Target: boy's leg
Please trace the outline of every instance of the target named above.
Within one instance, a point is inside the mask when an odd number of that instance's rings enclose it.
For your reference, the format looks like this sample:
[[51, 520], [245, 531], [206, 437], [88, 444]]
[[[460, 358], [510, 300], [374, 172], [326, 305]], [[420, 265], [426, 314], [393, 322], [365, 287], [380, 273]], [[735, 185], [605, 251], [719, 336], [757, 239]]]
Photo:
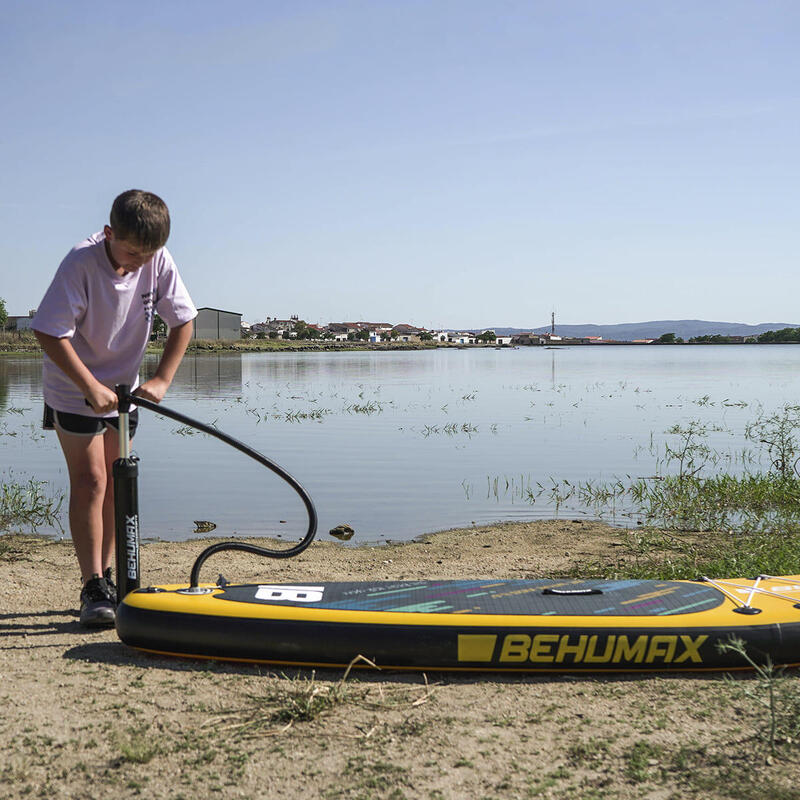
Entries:
[[[107, 473], [106, 446], [105, 440], [108, 434], [90, 436], [72, 434], [57, 428], [57, 433], [67, 464], [70, 482], [69, 518], [71, 533], [83, 581], [87, 581], [94, 575], [101, 575], [106, 566], [104, 559], [105, 542], [104, 507], [108, 484], [111, 483]], [[113, 553], [113, 514], [112, 510], [111, 549]]]
[[102, 550], [101, 554], [102, 568], [102, 574], [105, 574], [107, 569], [115, 563], [115, 531], [116, 525], [114, 503], [113, 463], [119, 456], [119, 432], [112, 426], [107, 426], [106, 431], [102, 438], [104, 442], [104, 454], [106, 474], [107, 478], [102, 510], [103, 524]]

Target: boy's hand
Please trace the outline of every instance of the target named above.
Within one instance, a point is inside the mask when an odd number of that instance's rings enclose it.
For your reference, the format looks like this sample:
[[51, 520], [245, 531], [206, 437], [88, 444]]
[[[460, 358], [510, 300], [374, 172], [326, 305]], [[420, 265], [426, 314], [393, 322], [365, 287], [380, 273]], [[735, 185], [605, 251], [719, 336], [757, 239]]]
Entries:
[[169, 383], [164, 380], [154, 376], [154, 377], [142, 384], [135, 390], [134, 395], [138, 396], [155, 403], [160, 403], [169, 387]]
[[98, 383], [87, 392], [87, 401], [92, 408], [97, 413], [105, 413], [113, 410], [118, 407], [118, 399], [115, 392], [102, 384]]
[[158, 367], [153, 377], [139, 386], [133, 394], [155, 403], [160, 403], [170, 385], [193, 332], [193, 323], [189, 321], [170, 329]]

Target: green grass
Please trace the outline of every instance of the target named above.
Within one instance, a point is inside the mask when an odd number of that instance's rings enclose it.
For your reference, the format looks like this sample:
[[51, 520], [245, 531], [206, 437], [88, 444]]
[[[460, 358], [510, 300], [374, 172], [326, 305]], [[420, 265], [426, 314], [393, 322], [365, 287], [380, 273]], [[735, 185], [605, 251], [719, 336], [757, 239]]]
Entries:
[[800, 503], [792, 499], [797, 482], [793, 480], [791, 486], [774, 486], [781, 481], [763, 476], [757, 479], [721, 476], [710, 479], [688, 479], [692, 486], [677, 487], [675, 492], [663, 487], [645, 496], [648, 525], [621, 533], [623, 547], [615, 561], [582, 566], [581, 573], [585, 576], [587, 570], [603, 577], [623, 576], [629, 578], [674, 579], [693, 579], [699, 576], [754, 577], [759, 574], [788, 575], [800, 573]]
[[[47, 525], [61, 529], [59, 514], [64, 500], [64, 492], [50, 495], [45, 491], [46, 482], [29, 479], [26, 483], [12, 482], [3, 482], [0, 486], [0, 534], [7, 533], [23, 526], [29, 531], [36, 531], [41, 525]], [[0, 544], [0, 558], [2, 555], [2, 544]]]
[[[311, 723], [328, 714], [338, 707], [350, 705], [377, 711], [402, 708], [414, 709], [432, 699], [433, 689], [425, 680], [422, 686], [399, 686], [386, 690], [371, 684], [348, 679], [353, 667], [360, 663], [377, 669], [373, 663], [361, 655], [351, 661], [339, 680], [334, 682], [319, 681], [314, 670], [308, 676], [301, 674], [293, 678], [282, 675], [282, 680], [266, 683], [262, 692], [248, 695], [246, 707], [229, 710], [216, 719], [216, 723], [239, 738], [257, 737], [267, 732], [287, 730], [296, 723]], [[424, 723], [407, 719], [403, 724], [405, 735], [419, 735], [424, 729]]]
[[0, 353], [22, 353], [26, 354], [41, 353], [41, 348], [33, 332], [31, 331], [9, 332], [4, 332], [0, 331]]
[[[604, 518], [635, 520], [639, 528], [622, 535], [625, 548], [615, 561], [580, 566], [583, 577], [588, 570], [603, 577], [670, 579], [708, 576], [753, 577], [759, 574], [787, 575], [800, 573], [800, 478], [796, 467], [800, 460], [800, 444], [794, 440], [800, 428], [800, 409], [787, 405], [780, 413], [760, 417], [746, 428], [746, 437], [760, 449], [755, 453], [747, 451], [741, 456], [742, 472], [733, 475], [721, 468], [732, 463], [730, 456], [713, 450], [704, 438], [719, 429], [693, 422], [667, 430], [675, 440], [667, 444], [657, 466], [664, 473], [644, 478], [597, 482], [572, 483], [551, 478], [549, 482], [517, 488], [530, 503], [544, 496], [555, 508], [576, 506]], [[757, 469], [760, 460], [769, 463], [767, 471]]]
[[640, 479], [627, 486], [623, 495], [632, 501], [634, 513], [648, 524], [679, 530], [719, 530], [724, 528], [744, 530], [772, 530], [776, 527], [800, 524], [800, 480], [794, 476], [785, 478], [775, 473], [758, 473], [741, 475], [719, 474], [708, 477], [693, 476], [689, 477], [667, 476], [658, 481]]
[[118, 742], [120, 761], [135, 764], [147, 764], [157, 755], [163, 751], [158, 740], [154, 738], [153, 733], [143, 728], [128, 728], [124, 736], [119, 737]]
[[[623, 520], [638, 527], [621, 535], [625, 547], [615, 560], [581, 565], [575, 574], [614, 577], [663, 579], [708, 576], [752, 576], [763, 574], [800, 574], [800, 406], [786, 405], [773, 413], [762, 413], [743, 431], [750, 446], [740, 453], [717, 452], [709, 443], [709, 437], [723, 431], [718, 426], [694, 420], [665, 430], [668, 438], [659, 451], [654, 445], [652, 433], [649, 451], [656, 459], [656, 474], [645, 478], [624, 477], [609, 481], [572, 482], [552, 477], [537, 482], [524, 473], [519, 476], [487, 476], [487, 498], [508, 498], [534, 504], [542, 500], [557, 512], [566, 508], [613, 521]], [[473, 492], [472, 483], [461, 482], [467, 500]], [[697, 405], [710, 405], [708, 396], [698, 399]], [[738, 465], [736, 474], [731, 474], [731, 466]]]
[[629, 779], [636, 783], [644, 782], [652, 779], [664, 755], [663, 748], [641, 739], [624, 752], [623, 757], [625, 765], [624, 772]]

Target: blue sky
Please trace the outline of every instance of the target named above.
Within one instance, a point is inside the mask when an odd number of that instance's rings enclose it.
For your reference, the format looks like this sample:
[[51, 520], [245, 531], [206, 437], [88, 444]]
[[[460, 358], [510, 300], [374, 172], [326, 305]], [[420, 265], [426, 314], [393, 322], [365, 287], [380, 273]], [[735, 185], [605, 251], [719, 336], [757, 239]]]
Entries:
[[311, 322], [363, 319], [451, 327], [546, 325], [553, 310], [561, 323], [606, 323], [686, 318], [750, 322], [800, 322], [800, 103], [800, 3], [763, 0], [491, 2], [473, 0], [284, 2], [51, 2], [3, 0], [0, 31], [2, 192], [0, 196], [0, 293], [12, 315], [36, 306], [61, 259], [73, 244], [104, 225], [113, 196], [132, 186], [157, 192], [169, 203], [174, 223], [169, 245], [196, 303], [238, 311], [249, 321], [296, 313]]

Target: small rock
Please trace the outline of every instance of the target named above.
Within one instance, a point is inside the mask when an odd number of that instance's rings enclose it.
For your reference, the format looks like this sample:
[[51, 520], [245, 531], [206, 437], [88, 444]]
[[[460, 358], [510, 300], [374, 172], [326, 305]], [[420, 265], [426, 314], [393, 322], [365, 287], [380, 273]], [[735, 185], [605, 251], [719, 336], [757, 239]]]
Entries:
[[215, 523], [205, 520], [195, 520], [194, 522], [195, 526], [194, 533], [204, 533], [212, 531], [217, 527]]
[[345, 541], [349, 540], [354, 534], [354, 530], [349, 524], [340, 524], [329, 531], [330, 535], [340, 540]]

